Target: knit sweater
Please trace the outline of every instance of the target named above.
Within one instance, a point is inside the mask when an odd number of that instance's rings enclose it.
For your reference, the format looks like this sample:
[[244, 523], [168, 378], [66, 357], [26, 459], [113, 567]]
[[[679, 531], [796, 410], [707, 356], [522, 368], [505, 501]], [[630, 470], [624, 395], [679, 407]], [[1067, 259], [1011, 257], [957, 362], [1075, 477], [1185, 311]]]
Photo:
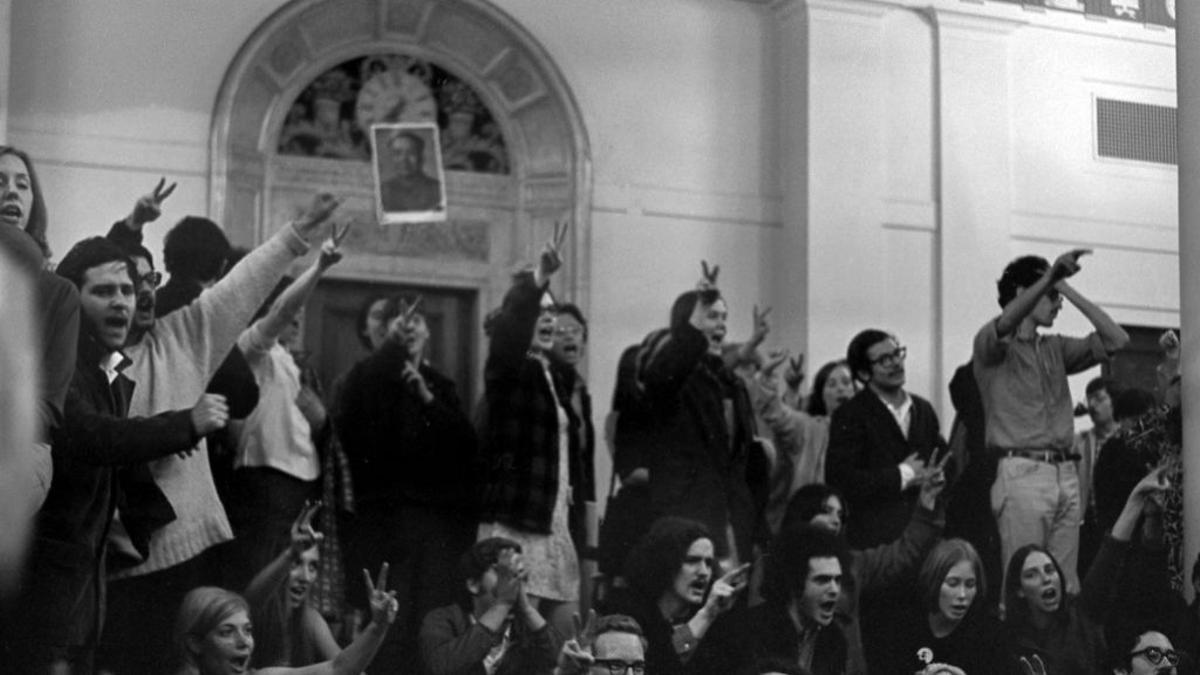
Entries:
[[[166, 411], [192, 407], [203, 393], [209, 380], [290, 263], [308, 250], [308, 244], [287, 225], [246, 256], [223, 279], [185, 307], [157, 319], [153, 328], [136, 344], [124, 350], [133, 363], [126, 372], [138, 385], [130, 402], [129, 416], [148, 416]], [[152, 534], [148, 559], [140, 564], [113, 575], [113, 579], [140, 576], [175, 566], [234, 536], [214, 485], [205, 443], [202, 439], [188, 457], [170, 456], [150, 464], [153, 476], [177, 514], [177, 519]], [[118, 537], [114, 544], [127, 551], [129, 542]]]

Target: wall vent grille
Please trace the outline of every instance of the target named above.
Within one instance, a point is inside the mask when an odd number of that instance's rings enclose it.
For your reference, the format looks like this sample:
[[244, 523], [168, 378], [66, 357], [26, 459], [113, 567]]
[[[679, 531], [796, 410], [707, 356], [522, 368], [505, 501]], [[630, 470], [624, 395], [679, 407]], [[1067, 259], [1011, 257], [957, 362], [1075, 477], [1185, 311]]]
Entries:
[[1096, 98], [1097, 144], [1098, 156], [1173, 165], [1177, 165], [1177, 145], [1176, 108], [1165, 106], [1102, 98]]

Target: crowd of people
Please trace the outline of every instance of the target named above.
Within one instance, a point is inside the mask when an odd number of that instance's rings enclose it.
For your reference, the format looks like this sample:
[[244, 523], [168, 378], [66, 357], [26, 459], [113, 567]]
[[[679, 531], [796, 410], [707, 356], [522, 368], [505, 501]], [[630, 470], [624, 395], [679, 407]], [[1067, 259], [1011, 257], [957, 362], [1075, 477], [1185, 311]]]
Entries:
[[[356, 329], [367, 354], [325, 394], [307, 362], [296, 357], [305, 303], [325, 273], [340, 261], [347, 228], [330, 226], [340, 201], [325, 193], [253, 250], [237, 251], [211, 219], [186, 216], [164, 234], [165, 283], [142, 239], [176, 186], [161, 182], [103, 235], [83, 239], [51, 266], [46, 202], [28, 154], [0, 145], [0, 258], [34, 290], [39, 381], [36, 437], [25, 438], [23, 492], [34, 525], [21, 575], [0, 616], [0, 655], [4, 672], [215, 675], [237, 673], [600, 674], [1025, 674], [1197, 672], [1200, 608], [1183, 602], [1178, 336], [1165, 333], [1157, 394], [1098, 377], [1086, 389], [1093, 428], [1077, 435], [1068, 376], [1102, 364], [1129, 343], [1126, 331], [1071, 284], [1085, 250], [1016, 259], [1000, 272], [997, 314], [982, 325], [951, 386], [957, 417], [944, 427], [930, 403], [906, 388], [906, 347], [886, 329], [865, 328], [819, 370], [806, 394], [804, 356], [767, 348], [770, 310], [755, 307], [749, 335], [732, 340], [717, 267], [703, 263], [698, 285], [679, 294], [662, 326], [622, 353], [607, 431], [615, 469], [597, 545], [587, 505], [597, 500], [593, 403], [581, 371], [590, 327], [583, 311], [550, 292], [568, 226], [558, 224], [536, 260], [516, 275], [500, 307], [487, 314], [483, 398], [471, 409], [427, 356], [431, 335], [417, 295], [366, 297]], [[1081, 338], [1049, 333], [1066, 299], [1095, 329]], [[319, 241], [319, 249], [295, 279], [284, 274]]]

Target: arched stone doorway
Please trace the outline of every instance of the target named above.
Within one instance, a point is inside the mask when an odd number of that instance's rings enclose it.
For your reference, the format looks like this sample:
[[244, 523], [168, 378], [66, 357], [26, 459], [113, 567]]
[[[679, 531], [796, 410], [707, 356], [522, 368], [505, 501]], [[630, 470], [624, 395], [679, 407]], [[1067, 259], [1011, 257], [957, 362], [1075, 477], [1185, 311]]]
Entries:
[[[296, 0], [283, 6], [255, 30], [232, 61], [219, 92], [211, 136], [210, 211], [237, 245], [254, 245], [297, 213], [315, 189], [329, 188], [346, 198], [338, 217], [356, 224], [345, 244], [349, 256], [329, 274], [334, 286], [365, 289], [382, 285], [424, 289], [460, 299], [448, 304], [467, 310], [469, 322], [446, 316], [448, 324], [469, 326], [464, 369], [472, 375], [459, 383], [477, 392], [482, 339], [482, 315], [501, 301], [514, 267], [530, 259], [558, 219], [572, 222], [564, 272], [554, 285], [556, 293], [586, 307], [588, 299], [588, 257], [591, 186], [590, 153], [581, 114], [563, 76], [534, 38], [505, 13], [483, 0]], [[508, 174], [446, 169], [447, 223], [379, 227], [374, 212], [371, 166], [364, 158], [291, 155], [281, 151], [280, 139], [295, 104], [318, 77], [357, 59], [390, 56], [429, 64], [467, 86], [494, 120], [505, 148]], [[310, 346], [323, 352], [360, 354], [351, 335], [330, 330], [317, 310], [305, 324]]]

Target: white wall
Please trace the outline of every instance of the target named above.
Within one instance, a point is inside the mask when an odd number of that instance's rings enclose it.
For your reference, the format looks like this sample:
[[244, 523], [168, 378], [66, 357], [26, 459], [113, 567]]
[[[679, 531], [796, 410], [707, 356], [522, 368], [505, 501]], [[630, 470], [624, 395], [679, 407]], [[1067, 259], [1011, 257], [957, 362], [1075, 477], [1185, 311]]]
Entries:
[[[701, 259], [722, 265], [722, 286], [730, 300], [732, 337], [747, 335], [753, 303], [771, 304], [772, 266], [761, 263], [774, 251], [780, 226], [773, 42], [767, 9], [726, 0], [571, 0], [546, 11], [545, 0], [499, 0], [495, 3], [524, 25], [557, 61], [582, 109], [590, 139], [595, 180], [590, 318], [593, 324], [588, 366], [599, 424], [608, 410], [619, 350], [665, 322], [673, 297], [695, 284]], [[263, 19], [283, 4], [280, 0], [113, 0], [73, 3], [15, 0], [10, 140], [33, 153], [46, 189], [51, 215], [50, 243], [60, 257], [79, 238], [103, 232], [164, 174], [181, 185], [167, 204], [162, 227], [148, 228], [147, 247], [158, 253], [165, 225], [183, 213], [206, 213], [209, 129], [219, 84], [237, 49]]]
[[[800, 38], [807, 41], [808, 204], [785, 212], [786, 219], [805, 218], [809, 237], [808, 340], [816, 360], [836, 354], [856, 329], [870, 325], [896, 330], [910, 347], [909, 384], [939, 407], [946, 426], [950, 410], [945, 388], [954, 367], [969, 358], [971, 336], [997, 310], [994, 282], [1009, 259], [1028, 252], [1052, 257], [1076, 245], [1096, 249], [1074, 284], [1122, 323], [1178, 325], [1176, 168], [1095, 157], [1093, 99], [1096, 95], [1174, 106], [1174, 32], [1054, 11], [1027, 11], [1016, 5], [938, 0], [918, 6], [904, 1], [808, 0]], [[1068, 333], [1089, 330], [1080, 313], [1067, 309], [1055, 329]], [[1089, 373], [1073, 380], [1078, 397]]]
[[[562, 0], [547, 12], [545, 0], [495, 0], [541, 42], [568, 80], [586, 121], [594, 169], [590, 377], [599, 421], [606, 415], [619, 351], [665, 321], [672, 298], [695, 283], [701, 258], [722, 265], [722, 285], [730, 301], [732, 338], [746, 335], [754, 303], [776, 305], [776, 342], [808, 351], [812, 366], [841, 354], [854, 331], [872, 325], [894, 329], [910, 348], [910, 385], [949, 415], [943, 391], [953, 366], [968, 358], [970, 335], [995, 310], [993, 282], [1005, 261], [1026, 250], [1050, 255], [1075, 244], [1096, 247], [1077, 285], [1124, 322], [1176, 323], [1178, 306], [1174, 169], [1096, 160], [1091, 153], [1091, 97], [1097, 93], [1158, 103], [1174, 103], [1173, 32], [999, 3], [892, 0], [796, 0], [767, 6], [721, 0]], [[8, 138], [37, 157], [51, 207], [50, 242], [60, 256], [78, 238], [101, 232], [164, 174], [181, 182], [164, 219], [207, 211], [208, 134], [218, 86], [238, 47], [282, 0], [111, 0], [77, 3], [13, 0]], [[1082, 330], [1081, 319], [1068, 311], [1060, 322], [1066, 331]], [[148, 246], [160, 252], [162, 228], [150, 228]]]

